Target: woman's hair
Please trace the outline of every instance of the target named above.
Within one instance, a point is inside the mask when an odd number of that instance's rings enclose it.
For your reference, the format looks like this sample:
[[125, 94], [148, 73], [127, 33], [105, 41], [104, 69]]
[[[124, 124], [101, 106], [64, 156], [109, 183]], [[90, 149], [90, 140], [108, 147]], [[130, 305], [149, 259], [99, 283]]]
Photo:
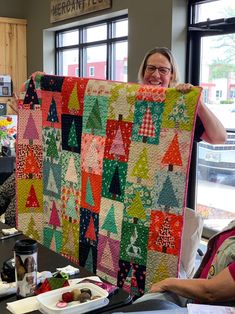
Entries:
[[139, 83], [143, 83], [143, 80], [146, 67], [148, 58], [152, 55], [156, 53], [157, 53], [161, 54], [167, 58], [171, 65], [171, 71], [172, 77], [170, 82], [169, 87], [174, 87], [178, 84], [179, 80], [179, 73], [177, 64], [175, 59], [173, 55], [169, 49], [165, 47], [156, 47], [151, 50], [147, 52], [140, 66], [138, 74], [138, 79]]

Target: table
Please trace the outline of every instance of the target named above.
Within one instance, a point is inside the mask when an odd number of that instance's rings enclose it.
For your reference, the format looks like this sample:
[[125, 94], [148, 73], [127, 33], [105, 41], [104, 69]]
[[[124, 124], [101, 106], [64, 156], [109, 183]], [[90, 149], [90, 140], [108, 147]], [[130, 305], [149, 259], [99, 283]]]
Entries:
[[115, 313], [120, 314], [124, 313], [153, 314], [188, 314], [188, 309], [186, 308], [176, 307], [172, 306], [171, 302], [166, 301], [162, 300], [147, 300], [149, 301], [144, 301], [139, 303], [133, 304], [123, 307], [106, 312], [103, 312], [103, 314], [113, 314]]
[[[55, 273], [57, 267], [64, 267], [69, 264], [75, 267], [79, 267], [78, 266], [59, 254], [53, 251], [38, 243], [38, 272], [47, 270]], [[127, 292], [122, 289], [118, 289], [116, 293], [110, 297], [110, 301], [107, 306], [88, 313], [103, 313], [128, 304], [132, 301], [130, 296]], [[13, 237], [2, 240], [0, 240], [0, 264], [1, 268], [4, 261], [13, 257], [13, 250], [15, 242], [17, 239], [27, 238], [23, 235], [19, 235], [14, 237]], [[0, 314], [7, 314], [11, 313], [6, 308], [6, 303], [11, 302], [16, 300], [16, 295], [13, 295], [0, 298]], [[84, 268], [79, 266], [80, 271], [78, 277], [80, 278], [95, 275], [88, 271]], [[8, 227], [6, 225], [0, 222], [0, 229]], [[42, 313], [39, 311], [34, 311], [30, 313]]]

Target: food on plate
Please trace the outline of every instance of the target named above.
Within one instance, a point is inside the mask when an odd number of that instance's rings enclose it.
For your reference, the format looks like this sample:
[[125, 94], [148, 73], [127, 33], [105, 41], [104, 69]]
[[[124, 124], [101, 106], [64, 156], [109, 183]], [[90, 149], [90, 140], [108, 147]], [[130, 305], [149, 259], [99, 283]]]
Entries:
[[88, 301], [91, 300], [91, 295], [87, 292], [82, 292], [80, 296], [80, 303], [83, 303]]
[[100, 295], [95, 295], [97, 294], [92, 295], [92, 293], [90, 289], [88, 288], [83, 288], [81, 289], [75, 288], [70, 291], [65, 292], [61, 295], [61, 299], [56, 303], [56, 307], [62, 308], [67, 306], [69, 303], [74, 302], [78, 302], [82, 303], [97, 299], [101, 297]]
[[73, 299], [73, 301], [79, 301], [80, 299], [81, 292], [80, 289], [76, 288], [77, 289], [74, 289], [71, 291]]
[[92, 293], [90, 289], [88, 288], [82, 288], [81, 291], [81, 293], [85, 292], [89, 294], [91, 297], [92, 295]]
[[73, 301], [73, 294], [70, 292], [66, 292], [62, 294], [62, 301], [63, 301], [68, 303]]

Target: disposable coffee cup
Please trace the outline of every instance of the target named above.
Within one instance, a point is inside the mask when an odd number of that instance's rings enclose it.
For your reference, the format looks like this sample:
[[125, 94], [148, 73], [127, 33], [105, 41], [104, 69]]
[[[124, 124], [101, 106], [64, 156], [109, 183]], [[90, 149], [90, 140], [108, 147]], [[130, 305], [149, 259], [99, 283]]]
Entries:
[[16, 241], [14, 248], [15, 270], [15, 274], [17, 290], [16, 294], [18, 298], [22, 298], [34, 295], [37, 283], [37, 242], [32, 239], [24, 239]]

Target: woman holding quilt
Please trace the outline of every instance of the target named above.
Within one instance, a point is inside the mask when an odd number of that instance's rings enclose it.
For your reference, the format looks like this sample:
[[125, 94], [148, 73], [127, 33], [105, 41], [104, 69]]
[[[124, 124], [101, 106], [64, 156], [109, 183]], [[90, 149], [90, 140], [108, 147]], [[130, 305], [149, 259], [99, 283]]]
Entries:
[[[179, 84], [179, 74], [176, 62], [171, 52], [168, 48], [162, 47], [157, 47], [147, 52], [141, 64], [138, 75], [139, 82], [144, 84], [151, 85], [168, 88], [169, 87], [174, 87], [181, 92], [189, 92], [193, 85], [189, 84]], [[198, 115], [195, 128], [195, 135], [194, 137], [195, 141], [203, 140], [211, 144], [221, 144], [225, 142], [227, 137], [226, 131], [221, 123], [211, 111], [207, 107], [200, 98], [199, 102]]]
[[[137, 300], [133, 305], [123, 308], [123, 312], [127, 312], [135, 310], [157, 310], [177, 308], [180, 306], [185, 306], [189, 300], [193, 303], [193, 300], [212, 304], [220, 302], [225, 302], [228, 304], [235, 303], [235, 222], [234, 220], [224, 231], [211, 238], [208, 244], [208, 248], [200, 267], [193, 279], [168, 278], [162, 281], [153, 284], [149, 292]], [[179, 84], [179, 76], [175, 60], [169, 48], [157, 47], [148, 52], [145, 56], [141, 64], [138, 75], [139, 82], [144, 84], [157, 86], [166, 88], [170, 87], [174, 87], [181, 92], [186, 93], [190, 91], [193, 86], [189, 83], [185, 84]], [[203, 140], [212, 144], [220, 144], [225, 142], [227, 137], [226, 131], [221, 123], [212, 112], [208, 109], [200, 98], [199, 102], [198, 114], [196, 122], [194, 140], [197, 141]]]

